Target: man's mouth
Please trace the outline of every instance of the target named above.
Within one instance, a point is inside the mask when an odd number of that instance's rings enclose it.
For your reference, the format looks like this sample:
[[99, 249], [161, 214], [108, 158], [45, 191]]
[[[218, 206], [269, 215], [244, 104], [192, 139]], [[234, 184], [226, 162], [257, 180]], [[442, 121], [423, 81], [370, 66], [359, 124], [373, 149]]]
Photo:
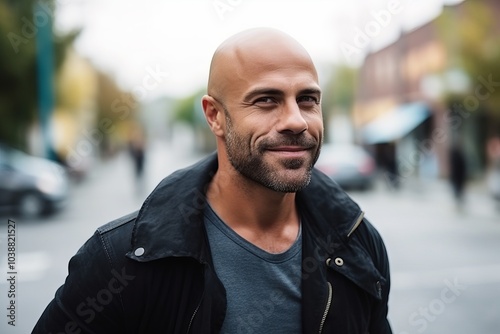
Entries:
[[300, 146], [275, 146], [277, 147], [272, 147], [265, 149], [268, 151], [274, 154], [276, 154], [284, 157], [295, 158], [303, 157], [304, 155], [308, 154], [311, 149], [310, 147]]

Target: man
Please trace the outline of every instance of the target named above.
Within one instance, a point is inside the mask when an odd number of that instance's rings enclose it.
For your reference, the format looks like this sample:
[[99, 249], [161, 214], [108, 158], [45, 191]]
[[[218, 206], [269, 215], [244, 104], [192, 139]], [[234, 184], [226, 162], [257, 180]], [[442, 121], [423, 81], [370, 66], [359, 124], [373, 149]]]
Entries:
[[324, 136], [320, 103], [321, 93], [315, 68], [307, 52], [290, 36], [272, 29], [253, 29], [237, 34], [226, 41], [215, 51], [210, 70], [207, 94], [201, 100], [206, 119], [217, 140], [217, 152], [189, 168], [176, 172], [162, 181], [137, 212], [101, 227], [70, 261], [69, 276], [36, 325], [33, 333], [360, 333], [392, 333], [386, 317], [389, 288], [389, 266], [383, 242], [373, 226], [363, 218], [363, 212], [334, 182], [313, 168]]
[[463, 144], [459, 139], [455, 139], [452, 143], [450, 148], [449, 157], [450, 173], [449, 177], [452, 188], [456, 206], [458, 210], [462, 210], [464, 205], [464, 194], [466, 186], [467, 176], [467, 166], [465, 153], [463, 149]]

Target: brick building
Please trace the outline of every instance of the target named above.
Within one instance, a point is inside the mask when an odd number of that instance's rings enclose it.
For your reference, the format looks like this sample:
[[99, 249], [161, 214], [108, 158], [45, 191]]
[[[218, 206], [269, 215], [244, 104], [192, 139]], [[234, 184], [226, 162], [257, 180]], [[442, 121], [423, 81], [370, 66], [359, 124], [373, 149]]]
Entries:
[[[372, 148], [382, 165], [386, 162], [388, 152], [392, 152], [403, 176], [417, 175], [431, 177], [443, 177], [449, 174], [448, 151], [452, 142], [457, 142], [463, 146], [471, 175], [482, 175], [486, 162], [485, 151], [487, 136], [485, 128], [493, 116], [485, 110], [474, 92], [474, 88], [482, 82], [471, 82], [460, 68], [459, 55], [453, 48], [453, 43], [458, 41], [444, 41], [437, 18], [416, 29], [403, 33], [397, 41], [383, 48], [367, 55], [360, 69], [358, 90], [353, 113], [353, 120], [359, 142]], [[457, 5], [444, 7], [443, 12], [447, 11], [458, 18], [455, 24], [460, 24], [459, 17], [467, 14], [464, 2]], [[500, 2], [492, 0], [483, 0], [494, 12], [500, 14]], [[452, 105], [442, 97], [453, 92], [461, 98]]]

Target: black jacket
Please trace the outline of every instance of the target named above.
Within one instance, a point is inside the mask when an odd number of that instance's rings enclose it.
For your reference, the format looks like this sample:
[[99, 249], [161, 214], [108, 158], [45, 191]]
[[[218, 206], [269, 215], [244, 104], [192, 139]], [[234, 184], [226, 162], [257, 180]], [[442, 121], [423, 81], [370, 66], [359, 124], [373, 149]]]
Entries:
[[[163, 180], [147, 199], [139, 211], [121, 218], [99, 228], [70, 261], [69, 274], [64, 285], [57, 290], [54, 300], [47, 306], [32, 333], [218, 333], [224, 320], [226, 306], [225, 289], [213, 270], [211, 255], [203, 222], [206, 189], [217, 168], [216, 155], [211, 155], [189, 168], [178, 171]], [[386, 334], [392, 332], [387, 320], [389, 285], [389, 266], [384, 244], [374, 227], [364, 218], [361, 210], [338, 186], [322, 173], [314, 169], [311, 184], [297, 194], [297, 204], [305, 221], [303, 225], [302, 306], [303, 333], [337, 333], [342, 334], [369, 333]]]

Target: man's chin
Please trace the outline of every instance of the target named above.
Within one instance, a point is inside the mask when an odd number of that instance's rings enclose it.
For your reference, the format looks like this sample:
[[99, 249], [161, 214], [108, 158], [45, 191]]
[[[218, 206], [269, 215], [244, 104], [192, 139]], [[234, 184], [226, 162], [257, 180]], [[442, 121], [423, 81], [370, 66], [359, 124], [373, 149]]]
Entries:
[[312, 164], [312, 158], [310, 155], [302, 156], [297, 156], [276, 155], [272, 155], [267, 160], [267, 165], [271, 167], [271, 170], [275, 170], [278, 171], [284, 168], [288, 170], [296, 170], [304, 168]]
[[269, 186], [267, 187], [270, 189], [277, 192], [284, 193], [295, 193], [305, 188], [309, 183], [309, 181], [305, 182], [295, 183], [276, 183]]
[[289, 170], [297, 170], [304, 169], [304, 166], [308, 163], [303, 159], [286, 159], [281, 162], [284, 168], [288, 169]]
[[276, 191], [289, 193], [296, 192], [302, 189], [308, 185], [310, 181], [311, 177], [311, 172], [306, 169], [299, 169], [291, 170], [289, 169], [280, 173], [273, 178], [270, 186], [268, 187]]

